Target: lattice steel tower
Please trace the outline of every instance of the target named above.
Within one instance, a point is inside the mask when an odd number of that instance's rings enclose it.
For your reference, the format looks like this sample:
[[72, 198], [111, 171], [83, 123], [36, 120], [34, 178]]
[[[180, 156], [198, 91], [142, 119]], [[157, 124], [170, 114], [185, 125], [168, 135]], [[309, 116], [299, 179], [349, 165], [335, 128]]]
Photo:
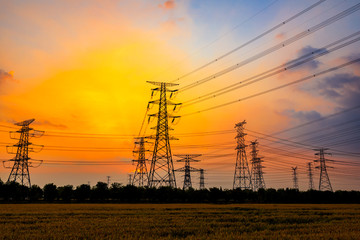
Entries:
[[237, 144], [236, 148], [237, 152], [235, 170], [233, 184], [233, 189], [252, 189], [252, 183], [250, 170], [248, 164], [246, 153], [246, 149], [247, 145], [245, 143], [245, 139], [244, 126], [246, 123], [245, 119], [243, 122], [238, 122], [235, 126], [237, 133], [236, 137], [234, 138], [237, 140]]
[[200, 169], [197, 169], [190, 166], [190, 162], [199, 162], [200, 160], [193, 159], [202, 155], [200, 154], [188, 154], [184, 155], [174, 155], [183, 159], [177, 160], [177, 162], [184, 162], [185, 164], [185, 166], [176, 170], [176, 171], [180, 172], [184, 172], [184, 178], [183, 189], [187, 189], [192, 188], [191, 176], [191, 172], [194, 171], [200, 171]]
[[176, 86], [177, 84], [168, 83], [160, 82], [147, 82], [159, 87], [152, 89], [153, 92], [160, 92], [160, 98], [154, 101], [150, 101], [149, 104], [158, 104], [159, 106], [158, 112], [154, 114], [149, 114], [149, 117], [157, 117], [157, 125], [152, 129], [156, 129], [156, 136], [150, 136], [150, 138], [155, 139], [154, 147], [149, 174], [148, 185], [149, 187], [168, 186], [172, 187], [176, 187], [176, 183], [173, 164], [171, 149], [170, 144], [170, 140], [174, 140], [176, 139], [169, 136], [169, 130], [173, 130], [169, 128], [168, 121], [170, 118], [173, 121], [180, 116], [173, 116], [168, 114], [168, 106], [173, 104], [174, 109], [181, 104], [172, 102], [167, 99], [167, 94], [170, 93], [170, 98], [178, 90], [171, 90], [166, 87]]
[[[10, 132], [10, 138], [19, 140], [18, 143], [11, 146], [7, 146], [8, 153], [12, 154], [16, 154], [15, 158], [11, 159], [12, 160], [3, 161], [4, 167], [9, 168], [5, 166], [5, 162], [14, 162], [12, 169], [8, 178], [8, 182], [18, 182], [22, 185], [30, 188], [31, 184], [29, 171], [29, 167], [35, 167], [39, 166], [42, 162], [42, 160], [32, 160], [29, 156], [29, 152], [35, 152], [34, 147], [39, 147], [40, 152], [43, 146], [33, 144], [28, 141], [32, 137], [41, 137], [45, 132], [34, 130], [28, 126], [36, 119], [31, 119], [21, 122], [14, 124], [21, 127], [20, 131]], [[11, 134], [20, 134], [19, 139]], [[35, 166], [33, 162], [37, 162], [39, 165]], [[13, 150], [16, 149], [16, 151]]]
[[312, 164], [310, 161], [308, 164], [308, 169], [309, 185], [309, 190], [313, 190], [314, 189], [313, 178], [312, 168]]
[[137, 159], [132, 161], [137, 163], [135, 171], [133, 175], [132, 181], [132, 185], [140, 187], [145, 187], [148, 183], [148, 175], [146, 163], [147, 159], [146, 158], [146, 153], [145, 144], [147, 143], [144, 139], [144, 137], [138, 137], [140, 138], [135, 138], [139, 140], [134, 143], [138, 146], [137, 150], [132, 151], [137, 155]]
[[262, 170], [264, 167], [262, 165], [263, 160], [260, 160], [263, 158], [258, 157], [258, 152], [257, 148], [258, 144], [257, 140], [253, 141], [252, 141], [250, 145], [251, 147], [251, 151], [250, 153], [252, 157], [251, 161], [252, 167], [252, 178], [253, 190], [256, 191], [260, 189], [261, 188], [266, 188], [265, 183], [263, 176], [263, 170]]
[[325, 159], [324, 154], [332, 155], [329, 153], [324, 152], [329, 149], [325, 148], [322, 148], [318, 149], [313, 149], [320, 152], [314, 154], [320, 157], [319, 158], [319, 159], [313, 161], [321, 163], [320, 164], [320, 166], [316, 166], [316, 168], [320, 169], [319, 192], [320, 191], [333, 191], [329, 177], [327, 172], [327, 168], [329, 168], [329, 166], [326, 166], [326, 161], [332, 161], [330, 160]]
[[295, 189], [299, 189], [298, 183], [297, 172], [297, 165], [296, 167], [292, 167], [293, 175], [293, 188]]
[[205, 189], [205, 180], [204, 173], [204, 169], [199, 169], [200, 175], [200, 184], [199, 186], [200, 190]]

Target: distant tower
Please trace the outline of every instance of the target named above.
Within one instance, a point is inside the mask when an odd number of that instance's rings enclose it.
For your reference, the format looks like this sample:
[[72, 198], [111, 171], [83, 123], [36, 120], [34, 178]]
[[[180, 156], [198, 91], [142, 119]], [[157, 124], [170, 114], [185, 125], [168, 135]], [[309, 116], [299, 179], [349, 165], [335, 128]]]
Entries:
[[184, 155], [174, 155], [183, 159], [177, 160], [177, 162], [185, 162], [185, 166], [182, 168], [175, 170], [179, 172], [184, 172], [184, 178], [183, 189], [187, 189], [192, 188], [191, 175], [191, 171], [199, 171], [199, 169], [194, 168], [190, 166], [190, 162], [199, 162], [200, 160], [193, 159], [202, 155], [200, 154], [188, 154]]
[[293, 173], [293, 188], [298, 190], [299, 189], [297, 175], [296, 169], [297, 171], [297, 165], [296, 167], [292, 167]]
[[108, 176], [107, 177], [107, 185], [109, 188], [110, 184], [110, 178], [112, 177]]
[[250, 169], [249, 168], [245, 149], [247, 145], [245, 145], [245, 139], [244, 126], [246, 123], [246, 121], [236, 123], [235, 127], [237, 131], [237, 135], [235, 138], [237, 141], [237, 145], [235, 149], [237, 150], [237, 153], [235, 169], [233, 184], [233, 189], [252, 189], [252, 185]]
[[180, 104], [173, 103], [167, 99], [167, 93], [170, 93], [170, 97], [178, 90], [170, 90], [166, 87], [172, 86], [176, 86], [177, 84], [168, 83], [160, 82], [148, 82], [159, 87], [152, 89], [153, 92], [158, 91], [160, 92], [160, 98], [154, 101], [150, 101], [149, 104], [158, 104], [159, 106], [158, 112], [154, 114], [149, 114], [149, 117], [157, 117], [157, 125], [153, 128], [156, 129], [156, 136], [151, 136], [149, 137], [155, 139], [154, 147], [149, 174], [148, 185], [149, 187], [168, 186], [172, 187], [176, 187], [176, 183], [170, 143], [170, 139], [176, 139], [169, 136], [169, 130], [171, 130], [168, 125], [169, 117], [173, 121], [180, 116], [172, 116], [168, 114], [168, 105], [173, 105], [174, 109]]
[[132, 174], [128, 174], [128, 185], [132, 185]]
[[252, 165], [252, 178], [253, 190], [256, 191], [260, 189], [261, 188], [266, 188], [265, 183], [263, 176], [263, 170], [261, 169], [265, 168], [262, 166], [263, 159], [262, 161], [260, 157], [258, 157], [258, 152], [257, 148], [258, 144], [257, 140], [253, 141], [252, 141], [250, 145], [252, 150], [251, 151], [250, 153], [252, 157], [251, 161]]
[[148, 175], [146, 163], [147, 160], [145, 155], [146, 151], [145, 146], [146, 141], [144, 141], [144, 137], [139, 137], [135, 144], [138, 145], [138, 149], [132, 152], [139, 154], [138, 155], [137, 160], [132, 161], [137, 163], [135, 172], [134, 173], [132, 181], [132, 185], [140, 187], [145, 187], [148, 183]]
[[[7, 151], [12, 154], [16, 154], [15, 158], [4, 162], [14, 162], [11, 172], [8, 179], [8, 182], [16, 182], [18, 181], [21, 185], [26, 186], [30, 188], [31, 184], [29, 171], [29, 167], [35, 167], [34, 162], [38, 162], [38, 167], [43, 161], [36, 160], [32, 160], [29, 156], [29, 152], [35, 152], [34, 147], [39, 147], [41, 151], [43, 146], [33, 144], [28, 141], [32, 137], [40, 137], [45, 133], [42, 131], [38, 131], [28, 126], [36, 119], [30, 119], [25, 121], [14, 124], [21, 127], [21, 129], [15, 132], [10, 132], [10, 137], [13, 139], [19, 139], [18, 143], [11, 146], [7, 146]], [[11, 135], [13, 134], [20, 134], [19, 138]], [[16, 152], [15, 153], [14, 148], [17, 148]], [[31, 145], [31, 147], [28, 146]]]
[[327, 171], [327, 168], [329, 168], [329, 166], [326, 166], [326, 161], [332, 161], [330, 160], [325, 159], [324, 155], [326, 154], [331, 155], [330, 153], [325, 153], [325, 151], [329, 149], [325, 148], [321, 148], [319, 149], [313, 149], [320, 152], [314, 154], [320, 157], [319, 158], [319, 159], [314, 161], [320, 163], [320, 166], [316, 166], [316, 168], [320, 169], [319, 192], [320, 191], [333, 191], [330, 181]]
[[199, 169], [200, 175], [200, 187], [199, 185], [200, 190], [205, 189], [205, 180], [204, 173], [204, 169]]
[[313, 190], [314, 188], [313, 179], [312, 168], [312, 164], [310, 161], [308, 164], [308, 169], [309, 185], [309, 190]]

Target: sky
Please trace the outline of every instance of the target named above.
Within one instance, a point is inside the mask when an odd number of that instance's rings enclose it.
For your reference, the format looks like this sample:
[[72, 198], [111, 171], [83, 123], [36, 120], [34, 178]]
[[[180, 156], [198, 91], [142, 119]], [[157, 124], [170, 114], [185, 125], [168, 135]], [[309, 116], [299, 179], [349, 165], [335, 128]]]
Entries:
[[[172, 101], [184, 104], [175, 114], [182, 117], [171, 125], [171, 134], [180, 140], [171, 141], [172, 154], [202, 154], [192, 166], [205, 169], [205, 187], [232, 188], [236, 158], [236, 123], [246, 120], [246, 144], [258, 138], [258, 149], [263, 161], [266, 188], [285, 188], [293, 186], [292, 168], [296, 166], [300, 190], [308, 190], [307, 162], [313, 162], [314, 187], [318, 188], [320, 175], [314, 149], [323, 147], [329, 148], [327, 158], [335, 162], [329, 162], [328, 173], [334, 190], [359, 190], [360, 152], [359, 148], [360, 132], [360, 62], [359, 24], [360, 18], [359, 2], [351, 0], [327, 0], [306, 11], [316, 1], [257, 0], [253, 1], [139, 0], [110, 1], [80, 0], [74, 1], [16, 0], [12, 1], [0, 0], [0, 158], [5, 163], [0, 169], [0, 178], [6, 182], [12, 166], [7, 160], [15, 157], [7, 152], [6, 145], [16, 144], [17, 139], [11, 139], [9, 131], [17, 131], [16, 122], [35, 118], [32, 128], [46, 132], [42, 137], [30, 139], [36, 152], [29, 153], [32, 159], [44, 161], [39, 167], [36, 160], [30, 170], [32, 184], [43, 185], [48, 183], [77, 185], [107, 180], [127, 184], [129, 175], [134, 172], [134, 139], [138, 134], [151, 135], [156, 121], [145, 116], [151, 98], [153, 86], [146, 81], [177, 83], [170, 89], [180, 89]], [[198, 188], [199, 177], [196, 171], [192, 176], [194, 188]], [[182, 187], [182, 173], [176, 173], [177, 186]], [[175, 170], [184, 166], [173, 156]], [[155, 105], [147, 113], [156, 113]], [[153, 145], [149, 142], [146, 149], [153, 150]], [[34, 144], [45, 145], [42, 150]]]

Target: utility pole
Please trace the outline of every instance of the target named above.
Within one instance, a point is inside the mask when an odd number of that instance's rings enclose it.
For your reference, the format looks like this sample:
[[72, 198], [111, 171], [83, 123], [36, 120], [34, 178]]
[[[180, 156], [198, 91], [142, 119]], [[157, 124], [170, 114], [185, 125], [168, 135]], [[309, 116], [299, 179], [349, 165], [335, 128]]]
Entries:
[[236, 137], [234, 138], [237, 140], [237, 144], [236, 148], [237, 152], [235, 170], [233, 184], [233, 189], [252, 189], [252, 183], [250, 170], [248, 164], [246, 153], [246, 149], [244, 149], [248, 146], [245, 144], [245, 139], [244, 126], [246, 123], [245, 119], [243, 122], [238, 122], [235, 126], [237, 133]]
[[326, 161], [333, 161], [331, 160], [325, 159], [325, 154], [330, 155], [332, 154], [324, 152], [329, 149], [327, 148], [321, 148], [319, 149], [314, 149], [314, 151], [318, 151], [319, 152], [314, 154], [320, 157], [319, 158], [318, 160], [314, 160], [314, 162], [319, 162], [320, 164], [320, 166], [316, 166], [316, 168], [320, 169], [319, 192], [320, 191], [333, 191], [329, 177], [327, 172], [327, 168], [332, 168], [328, 166], [326, 166]]
[[168, 120], [172, 118], [171, 122], [173, 122], [181, 116], [174, 116], [168, 114], [168, 106], [172, 105], [174, 111], [181, 103], [174, 103], [167, 99], [167, 94], [170, 93], [169, 99], [178, 91], [176, 90], [171, 90], [167, 88], [178, 85], [177, 84], [161, 82], [147, 82], [159, 87], [157, 87], [152, 89], [152, 92], [160, 92], [160, 97], [158, 100], [150, 101], [149, 104], [159, 104], [158, 112], [154, 114], [149, 114], [149, 118], [153, 117], [157, 117], [157, 125], [152, 129], [156, 129], [156, 135], [148, 137], [155, 140], [148, 180], [148, 187], [154, 187], [167, 186], [176, 188], [176, 182], [173, 163], [171, 149], [170, 144], [170, 140], [174, 140], [177, 139], [169, 136], [169, 130], [173, 130], [169, 126]]
[[309, 190], [313, 190], [314, 188], [313, 180], [312, 167], [312, 162], [309, 162], [308, 165], [308, 169], [309, 185]]
[[250, 153], [252, 157], [251, 161], [252, 165], [252, 178], [253, 190], [256, 191], [257, 191], [262, 188], [266, 189], [265, 182], [263, 176], [263, 170], [262, 170], [264, 167], [262, 165], [263, 160], [260, 160], [263, 158], [258, 157], [258, 152], [257, 148], [258, 144], [257, 140], [253, 141], [251, 141], [251, 145], [250, 143], [251, 149], [251, 153]]
[[[29, 171], [29, 167], [36, 167], [41, 166], [42, 160], [32, 160], [29, 156], [29, 152], [38, 152], [42, 150], [43, 146], [30, 143], [29, 140], [32, 137], [41, 137], [44, 133], [43, 131], [39, 131], [29, 127], [29, 125], [36, 119], [30, 119], [25, 121], [16, 123], [14, 124], [21, 127], [21, 129], [15, 132], [11, 131], [10, 134], [10, 138], [19, 140], [18, 143], [7, 147], [7, 152], [11, 154], [16, 154], [14, 159], [3, 161], [4, 168], [12, 168], [5, 166], [5, 162], [13, 162], [13, 166], [8, 178], [8, 182], [18, 182], [22, 185], [30, 188], [31, 184]], [[39, 148], [38, 150], [35, 150], [35, 146]], [[15, 136], [19, 134], [21, 135], [19, 137]], [[38, 165], [34, 165], [35, 162]]]
[[135, 172], [134, 173], [132, 181], [132, 185], [140, 187], [144, 187], [148, 182], [148, 175], [146, 163], [147, 160], [145, 154], [147, 150], [145, 148], [145, 143], [149, 143], [145, 141], [144, 142], [144, 137], [139, 137], [135, 144], [138, 145], [138, 149], [132, 152], [138, 154], [137, 160], [132, 161], [137, 163]]
[[185, 166], [174, 171], [183, 172], [184, 172], [184, 178], [183, 189], [187, 189], [192, 188], [191, 175], [191, 171], [200, 171], [200, 169], [197, 169], [190, 166], [190, 162], [199, 162], [200, 160], [193, 159], [202, 155], [200, 154], [188, 154], [184, 155], [174, 155], [183, 159], [177, 160], [177, 162], [184, 162], [185, 164]]
[[297, 175], [296, 169], [297, 171], [297, 165], [296, 167], [292, 167], [293, 173], [293, 188], [299, 190]]
[[199, 169], [200, 175], [200, 184], [199, 189], [201, 190], [205, 189], [205, 180], [204, 173], [204, 169]]

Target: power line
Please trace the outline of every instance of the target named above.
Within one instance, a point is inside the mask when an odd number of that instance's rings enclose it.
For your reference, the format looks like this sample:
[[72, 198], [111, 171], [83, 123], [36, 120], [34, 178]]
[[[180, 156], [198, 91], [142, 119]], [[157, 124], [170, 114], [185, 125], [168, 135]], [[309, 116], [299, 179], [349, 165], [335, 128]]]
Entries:
[[[321, 0], [303, 10], [291, 17], [286, 20], [282, 21], [282, 22], [261, 34], [241, 45], [224, 54], [209, 62], [199, 67], [188, 73], [183, 75], [172, 81], [173, 82], [179, 81], [181, 79], [187, 77], [192, 74], [209, 66], [212, 64], [217, 62], [224, 58], [241, 49], [252, 43], [257, 40], [265, 36], [283, 26], [295, 19], [314, 8], [324, 2], [326, 0]], [[268, 6], [268, 7], [272, 5], [273, 3]]]
[[308, 76], [294, 81], [286, 84], [281, 85], [277, 87], [273, 88], [245, 97], [236, 100], [221, 104], [201, 110], [183, 115], [183, 117], [192, 115], [212, 110], [230, 105], [236, 103], [250, 99], [256, 97], [275, 91], [301, 82], [314, 78], [345, 67], [355, 63], [360, 62], [360, 58], [356, 59], [337, 66], [335, 67], [329, 68], [325, 70]]
[[272, 47], [245, 60], [227, 68], [216, 73], [195, 82], [187, 85], [179, 89], [179, 92], [185, 91], [204, 83], [214, 79], [232, 71], [241, 67], [258, 59], [278, 50], [295, 42], [309, 35], [314, 33], [319, 30], [343, 18], [359, 10], [360, 8], [360, 3], [359, 3], [336, 15], [312, 27]]

